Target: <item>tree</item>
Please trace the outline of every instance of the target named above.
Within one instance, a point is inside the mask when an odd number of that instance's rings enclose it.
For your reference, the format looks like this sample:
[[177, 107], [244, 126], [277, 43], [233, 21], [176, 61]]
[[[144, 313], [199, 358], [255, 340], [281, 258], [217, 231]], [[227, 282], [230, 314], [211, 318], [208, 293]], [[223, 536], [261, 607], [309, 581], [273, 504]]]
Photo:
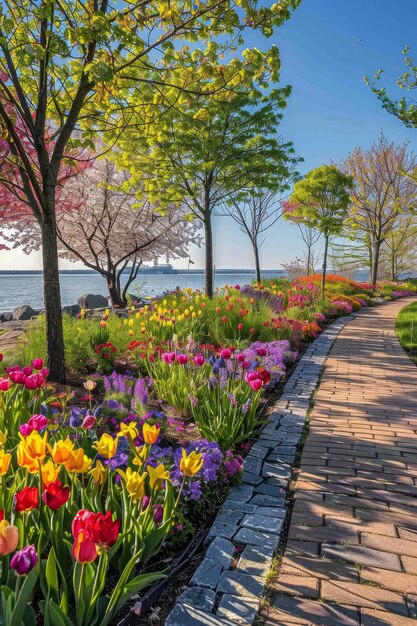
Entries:
[[305, 263], [305, 271], [307, 277], [314, 272], [315, 268], [315, 262], [319, 260], [314, 253], [314, 246], [320, 238], [320, 232], [313, 229], [302, 223], [297, 223], [299, 231], [299, 235], [303, 242], [305, 247], [305, 253], [304, 257]]
[[389, 232], [382, 247], [381, 256], [381, 264], [383, 272], [392, 280], [399, 280], [401, 274], [409, 271], [416, 270], [417, 258], [417, 215], [413, 214], [400, 214], [392, 228]]
[[285, 218], [296, 223], [301, 223], [323, 234], [325, 242], [323, 260], [321, 291], [324, 298], [329, 238], [341, 233], [349, 204], [349, 191], [352, 185], [352, 178], [344, 174], [335, 166], [324, 165], [310, 171], [303, 179], [295, 183], [293, 192], [288, 201], [283, 202], [283, 214]]
[[353, 177], [353, 185], [347, 223], [347, 233], [350, 239], [363, 241], [369, 252], [369, 264], [371, 271], [371, 281], [374, 286], [378, 279], [381, 248], [400, 215], [413, 212], [416, 205], [417, 195], [417, 181], [410, 176], [416, 168], [417, 162], [415, 154], [408, 150], [408, 141], [399, 146], [388, 142], [382, 133], [367, 151], [357, 147], [340, 166], [344, 173]]
[[[138, 203], [137, 193], [123, 191], [123, 185], [130, 179], [128, 174], [117, 169], [113, 163], [105, 159], [97, 161], [66, 183], [60, 194], [60, 200], [57, 212], [57, 231], [59, 243], [59, 256], [74, 261], [80, 260], [88, 267], [98, 272], [105, 278], [113, 306], [126, 308], [128, 289], [137, 276], [139, 269], [143, 262], [164, 256], [168, 259], [187, 256], [187, 246], [191, 243], [201, 243], [197, 231], [200, 224], [185, 219], [183, 210], [177, 207], [169, 207], [162, 215], [158, 214], [158, 207], [144, 199]], [[17, 221], [8, 224], [18, 231], [10, 238], [15, 247], [22, 246], [26, 253], [40, 248], [41, 240], [39, 226], [35, 220], [22, 224]]]
[[[275, 191], [261, 190], [253, 189], [248, 196], [243, 202], [232, 200], [232, 205], [226, 204], [226, 214], [230, 216], [239, 226], [241, 231], [248, 236], [251, 243], [254, 255], [255, 264], [256, 280], [261, 282], [260, 255], [259, 257], [260, 248], [263, 244], [265, 240], [260, 241], [261, 236], [272, 227], [278, 220], [281, 216], [281, 211], [279, 207], [279, 201]], [[282, 181], [282, 186], [281, 191], [288, 188], [288, 181]]]
[[[131, 3], [125, 0], [115, 3], [104, 0], [84, 3], [73, 0], [9, 0], [0, 10], [0, 133], [9, 146], [12, 161], [18, 169], [20, 179], [16, 192], [24, 195], [41, 228], [48, 353], [51, 380], [64, 381], [65, 371], [56, 225], [56, 197], [59, 173], [66, 156], [73, 148], [87, 145], [97, 129], [111, 129], [116, 139], [129, 124], [129, 118], [133, 111], [148, 109], [176, 93], [178, 106], [182, 105], [189, 93], [196, 93], [195, 85], [206, 95], [228, 87], [236, 73], [245, 73], [246, 62], [233, 53], [227, 64], [220, 64], [220, 56], [234, 48], [232, 42], [242, 43], [241, 34], [245, 28], [258, 28], [267, 36], [272, 34], [274, 26], [282, 24], [301, 0], [287, 0], [271, 7], [259, 7], [251, 0], [243, 0], [237, 8], [231, 0], [214, 0], [193, 4], [188, 0], [153, 3], [148, 0]], [[19, 128], [33, 149], [33, 158], [28, 156]], [[191, 70], [186, 73], [176, 74], [184, 68]], [[52, 141], [48, 133], [53, 127]]]
[[[204, 230], [205, 254], [205, 290], [210, 298], [213, 294], [213, 242], [212, 223], [213, 215], [224, 212], [224, 207], [250, 201], [254, 189], [262, 189], [263, 193], [279, 190], [287, 178], [294, 161], [292, 144], [281, 142], [275, 133], [281, 117], [280, 111], [285, 105], [291, 88], [275, 89], [264, 95], [254, 79], [251, 89], [245, 92], [247, 86], [240, 82], [235, 95], [208, 101], [203, 107], [199, 101], [191, 100], [186, 113], [173, 108], [158, 123], [157, 128], [148, 127], [148, 132], [139, 137], [136, 130], [124, 134], [122, 140], [123, 153], [121, 162], [125, 168], [131, 164], [132, 184], [145, 172], [144, 185], [153, 200], [163, 199], [166, 203], [178, 202], [186, 204], [191, 214], [202, 222]], [[264, 74], [261, 81], [267, 81]]]
[[[403, 122], [409, 128], [417, 128], [417, 103], [415, 99], [410, 96], [404, 96], [398, 100], [392, 100], [385, 87], [380, 88], [366, 76], [364, 81], [371, 86], [372, 91], [376, 94], [382, 105], [389, 113], [395, 116]], [[407, 69], [397, 80], [397, 86], [409, 92], [411, 92], [417, 89], [417, 66], [413, 58], [409, 54], [410, 47], [406, 46], [403, 51], [404, 59]], [[376, 81], [380, 80], [383, 73], [380, 69], [375, 76]]]

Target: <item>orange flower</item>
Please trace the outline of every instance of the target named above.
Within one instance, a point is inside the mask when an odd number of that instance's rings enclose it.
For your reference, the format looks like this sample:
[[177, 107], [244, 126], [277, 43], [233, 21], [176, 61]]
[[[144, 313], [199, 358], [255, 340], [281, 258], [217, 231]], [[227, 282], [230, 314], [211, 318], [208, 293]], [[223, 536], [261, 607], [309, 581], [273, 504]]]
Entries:
[[155, 444], [159, 436], [160, 428], [155, 425], [150, 425], [145, 422], [143, 426], [143, 436], [144, 442], [148, 444]]

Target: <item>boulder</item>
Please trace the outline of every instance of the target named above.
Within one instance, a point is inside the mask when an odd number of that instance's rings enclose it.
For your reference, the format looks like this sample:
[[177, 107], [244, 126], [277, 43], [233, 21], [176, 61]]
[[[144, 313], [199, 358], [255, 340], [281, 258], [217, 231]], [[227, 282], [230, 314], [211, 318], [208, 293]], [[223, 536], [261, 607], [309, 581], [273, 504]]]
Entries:
[[5, 322], [12, 321], [13, 319], [13, 314], [10, 312], [5, 312], [0, 314], [0, 322]]
[[76, 316], [80, 313], [80, 306], [77, 304], [73, 305], [65, 306], [61, 309], [64, 314], [68, 314], [71, 315], [75, 317]]
[[78, 306], [85, 309], [106, 308], [108, 305], [108, 298], [101, 295], [88, 294], [81, 296], [78, 300]]
[[22, 305], [22, 306], [15, 308], [12, 313], [12, 319], [15, 320], [28, 320], [37, 315], [38, 315], [39, 311], [34, 310], [30, 305]]

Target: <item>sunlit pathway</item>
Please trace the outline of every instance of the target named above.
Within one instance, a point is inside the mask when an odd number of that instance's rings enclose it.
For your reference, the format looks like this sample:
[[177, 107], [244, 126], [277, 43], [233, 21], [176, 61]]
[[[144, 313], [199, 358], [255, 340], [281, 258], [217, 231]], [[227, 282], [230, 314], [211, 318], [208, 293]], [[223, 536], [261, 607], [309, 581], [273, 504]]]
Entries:
[[369, 310], [349, 323], [339, 335], [329, 356], [311, 415], [310, 431], [303, 451], [287, 545], [279, 576], [271, 582], [274, 595], [265, 626], [296, 624], [326, 625], [399, 626], [415, 625], [417, 614], [417, 369], [400, 347], [395, 334], [395, 316], [412, 299], [398, 301]]

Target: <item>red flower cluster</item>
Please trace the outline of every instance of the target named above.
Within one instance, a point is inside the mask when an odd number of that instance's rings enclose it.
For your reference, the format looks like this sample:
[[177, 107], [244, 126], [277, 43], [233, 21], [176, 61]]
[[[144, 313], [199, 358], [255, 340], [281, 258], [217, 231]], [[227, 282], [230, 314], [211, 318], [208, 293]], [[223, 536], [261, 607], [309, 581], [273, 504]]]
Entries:
[[72, 533], [75, 541], [74, 542], [72, 552], [74, 557], [78, 562], [83, 563], [93, 562], [99, 554], [98, 549], [102, 550], [106, 550], [110, 548], [116, 543], [119, 531], [120, 521], [118, 520], [113, 521], [111, 512], [107, 511], [105, 515], [82, 509], [75, 516], [72, 523]]
[[113, 354], [117, 352], [117, 348], [110, 342], [106, 342], [108, 343], [103, 343], [96, 346], [95, 346], [94, 350], [96, 354], [100, 356], [104, 359], [109, 359], [112, 355]]
[[264, 368], [259, 368], [255, 370], [245, 373], [245, 379], [246, 381], [254, 391], [258, 391], [262, 387], [269, 383], [271, 377], [269, 372]]

